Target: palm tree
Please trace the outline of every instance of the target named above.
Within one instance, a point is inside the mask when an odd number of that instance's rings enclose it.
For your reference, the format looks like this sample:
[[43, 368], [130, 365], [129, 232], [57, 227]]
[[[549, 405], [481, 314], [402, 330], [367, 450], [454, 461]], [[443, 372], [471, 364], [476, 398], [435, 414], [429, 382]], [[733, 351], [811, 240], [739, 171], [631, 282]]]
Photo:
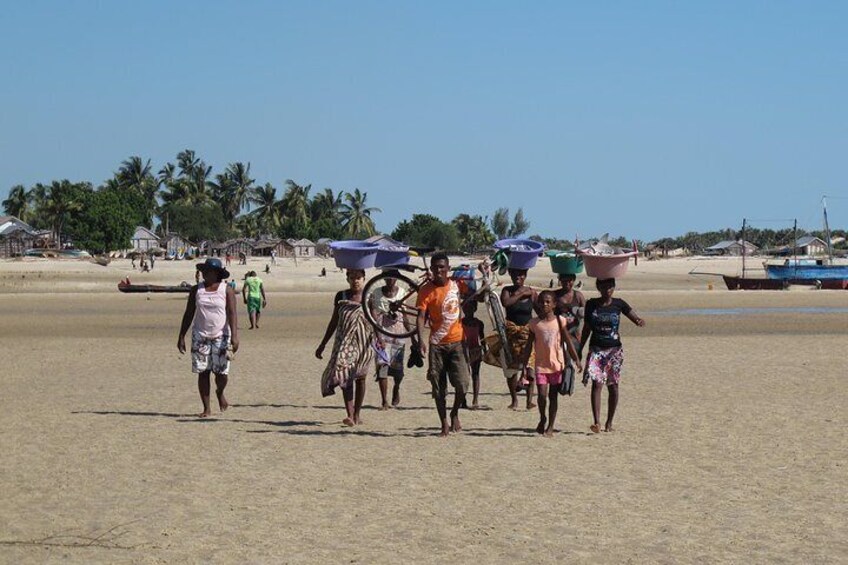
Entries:
[[346, 234], [350, 237], [354, 238], [363, 237], [368, 237], [375, 234], [376, 230], [371, 214], [375, 212], [381, 212], [381, 209], [374, 207], [369, 207], [366, 205], [367, 197], [367, 192], [362, 192], [357, 187], [353, 193], [345, 193], [345, 202], [341, 207], [341, 212], [342, 224]]
[[152, 219], [158, 207], [158, 201], [157, 197], [159, 189], [160, 181], [153, 175], [149, 159], [145, 164], [139, 156], [132, 156], [123, 162], [115, 176], [120, 188], [136, 191], [142, 197], [145, 203], [145, 219], [147, 227], [152, 227]]
[[341, 191], [335, 194], [331, 188], [325, 188], [322, 192], [315, 195], [310, 204], [311, 219], [313, 223], [326, 219], [336, 222], [339, 222], [340, 213], [343, 202], [343, 192]]
[[90, 186], [81, 183], [77, 186], [66, 179], [61, 181], [53, 181], [47, 189], [43, 210], [39, 210], [49, 223], [54, 234], [55, 239], [61, 248], [61, 240], [62, 230], [70, 215], [82, 209], [82, 203], [79, 199], [79, 190], [91, 190]]
[[250, 178], [250, 162], [246, 165], [240, 162], [229, 164], [224, 173], [216, 176], [217, 183], [211, 183], [214, 197], [221, 206], [226, 219], [231, 228], [235, 219], [248, 204], [255, 188], [253, 187], [254, 179]]
[[287, 187], [281, 200], [284, 211], [285, 209], [284, 219], [292, 225], [303, 228], [307, 227], [310, 219], [309, 212], [309, 193], [311, 189], [311, 185], [302, 186], [290, 179], [286, 181]]
[[460, 236], [462, 246], [464, 251], [472, 252], [486, 246], [490, 245], [494, 240], [494, 236], [489, 228], [487, 219], [479, 215], [471, 215], [463, 213], [454, 218], [451, 222], [456, 228]]
[[2, 203], [5, 213], [9, 215], [14, 216], [24, 222], [29, 222], [33, 210], [30, 195], [23, 185], [15, 185], [10, 190], [7, 198]]
[[256, 217], [259, 228], [267, 233], [276, 232], [282, 222], [282, 203], [276, 199], [276, 188], [267, 182], [265, 185], [256, 189], [255, 193], [251, 198], [250, 203], [256, 206], [250, 215]]

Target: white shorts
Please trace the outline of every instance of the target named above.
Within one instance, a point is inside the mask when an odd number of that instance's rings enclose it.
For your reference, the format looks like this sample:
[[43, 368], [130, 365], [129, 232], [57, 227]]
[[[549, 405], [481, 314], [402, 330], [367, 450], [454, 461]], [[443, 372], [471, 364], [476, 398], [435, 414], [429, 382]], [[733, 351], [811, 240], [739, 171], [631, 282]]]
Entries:
[[198, 373], [209, 371], [222, 375], [228, 375], [230, 362], [227, 356], [230, 339], [228, 334], [224, 334], [216, 338], [205, 338], [194, 332], [192, 336], [191, 354], [192, 360], [192, 373]]

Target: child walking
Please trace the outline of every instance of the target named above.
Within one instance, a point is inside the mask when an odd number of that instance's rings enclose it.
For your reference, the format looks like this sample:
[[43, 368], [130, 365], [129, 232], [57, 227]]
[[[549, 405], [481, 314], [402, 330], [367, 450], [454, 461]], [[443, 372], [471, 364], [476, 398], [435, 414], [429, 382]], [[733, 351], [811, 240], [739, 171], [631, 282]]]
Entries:
[[562, 344], [564, 344], [577, 370], [582, 369], [576, 349], [567, 330], [566, 319], [555, 314], [557, 298], [554, 292], [546, 290], [539, 293], [537, 303], [538, 317], [530, 321], [529, 328], [532, 338], [528, 346], [528, 350], [532, 347], [535, 351], [535, 368], [540, 420], [536, 432], [550, 438], [553, 434], [558, 408], [559, 389], [563, 381], [563, 375], [566, 365]]
[[478, 307], [475, 301], [470, 300], [464, 303], [463, 310], [464, 316], [462, 320], [462, 324], [464, 332], [464, 344], [471, 373], [473, 398], [470, 410], [479, 410], [480, 371], [483, 354], [484, 323], [479, 319], [474, 316]]
[[580, 343], [581, 356], [585, 344], [589, 342], [589, 352], [586, 362], [583, 380], [584, 385], [592, 381], [591, 403], [594, 422], [590, 428], [593, 433], [600, 432], [600, 409], [602, 388], [606, 385], [608, 390], [608, 411], [604, 431], [613, 432], [613, 421], [619, 397], [618, 388], [624, 356], [619, 333], [620, 319], [621, 313], [639, 327], [645, 327], [645, 321], [639, 317], [626, 301], [613, 297], [616, 284], [615, 279], [598, 279], [596, 285], [601, 297], [587, 300], [585, 311], [585, 320]]
[[224, 395], [224, 391], [227, 385], [230, 362], [227, 350], [231, 343], [233, 354], [239, 349], [239, 341], [235, 291], [222, 282], [231, 275], [221, 264], [220, 259], [210, 258], [196, 266], [203, 280], [191, 288], [180, 328], [177, 346], [180, 353], [186, 353], [185, 336], [193, 321], [191, 348], [192, 371], [198, 374], [198, 387], [204, 410], [197, 416], [204, 418], [211, 416], [210, 399], [210, 373], [215, 373], [216, 391], [219, 407], [222, 412], [228, 408], [228, 403]]

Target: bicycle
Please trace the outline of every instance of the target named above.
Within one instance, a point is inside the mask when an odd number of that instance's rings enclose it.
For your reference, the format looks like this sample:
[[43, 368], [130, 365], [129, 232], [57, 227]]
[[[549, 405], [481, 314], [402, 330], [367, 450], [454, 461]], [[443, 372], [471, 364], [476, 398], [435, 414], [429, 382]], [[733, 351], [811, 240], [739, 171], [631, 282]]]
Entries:
[[[382, 268], [382, 272], [368, 280], [363, 290], [362, 306], [366, 319], [378, 332], [391, 338], [402, 339], [416, 335], [418, 310], [416, 306], [419, 289], [431, 278], [425, 261], [425, 267], [410, 264], [388, 265]], [[485, 302], [488, 313], [501, 344], [501, 362], [507, 367], [512, 361], [505, 330], [505, 314], [498, 295], [492, 283], [493, 273], [486, 260], [476, 268], [482, 275], [480, 288], [462, 301], [477, 300]], [[390, 285], [386, 279], [393, 279], [396, 289], [392, 296], [386, 296], [383, 289]], [[411, 250], [411, 256], [421, 256], [432, 249], [419, 248]], [[426, 271], [415, 280], [401, 272], [413, 273], [420, 271]], [[483, 294], [483, 299], [478, 298]]]

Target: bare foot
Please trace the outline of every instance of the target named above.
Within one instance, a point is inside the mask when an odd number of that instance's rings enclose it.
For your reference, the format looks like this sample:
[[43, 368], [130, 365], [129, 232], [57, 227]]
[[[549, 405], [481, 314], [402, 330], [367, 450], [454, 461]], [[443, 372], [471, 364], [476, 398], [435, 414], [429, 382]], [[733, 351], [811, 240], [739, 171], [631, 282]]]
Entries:
[[518, 410], [518, 403], [516, 402], [512, 402], [508, 407], [508, 409], [513, 410]]
[[211, 416], [211, 412], [209, 411], [205, 411], [197, 415], [198, 418], [207, 418]]
[[440, 437], [444, 437], [445, 438], [449, 436], [449, 432], [450, 430], [447, 424], [445, 424], [447, 423], [443, 424], [442, 429], [439, 435]]
[[537, 404], [533, 403], [529, 403], [528, 405], [527, 403], [527, 410], [531, 410], [537, 407]]
[[470, 408], [470, 410], [479, 410], [480, 408], [479, 404], [476, 402], [474, 402]]
[[463, 431], [462, 430], [462, 428], [460, 420], [458, 416], [455, 416], [451, 417], [451, 422], [450, 431], [457, 432]]
[[594, 433], [598, 433], [600, 432], [600, 428], [599, 424], [594, 424], [590, 426], [590, 430]]
[[383, 403], [380, 408], [381, 411], [386, 411], [390, 409], [390, 405], [386, 403]]
[[347, 417], [343, 419], [342, 424], [345, 426], [351, 427], [355, 425], [354, 420], [349, 417]]
[[554, 433], [554, 429], [553, 428], [549, 428], [544, 431], [544, 437], [548, 437], [549, 438], [553, 437]]
[[225, 412], [228, 408], [229, 406], [228, 402], [223, 394], [219, 394], [217, 395], [219, 407], [221, 411], [221, 412]]
[[400, 398], [398, 397], [393, 397], [391, 404], [392, 407], [396, 407], [399, 406], [400, 402]]
[[354, 420], [355, 425], [361, 425], [363, 424], [363, 420], [358, 416], [355, 416], [353, 422]]
[[607, 424], [604, 429], [604, 432], [613, 432], [614, 430], [611, 424]]
[[546, 422], [543, 418], [537, 426], [536, 431], [539, 434], [543, 434], [545, 431], [546, 426]]

